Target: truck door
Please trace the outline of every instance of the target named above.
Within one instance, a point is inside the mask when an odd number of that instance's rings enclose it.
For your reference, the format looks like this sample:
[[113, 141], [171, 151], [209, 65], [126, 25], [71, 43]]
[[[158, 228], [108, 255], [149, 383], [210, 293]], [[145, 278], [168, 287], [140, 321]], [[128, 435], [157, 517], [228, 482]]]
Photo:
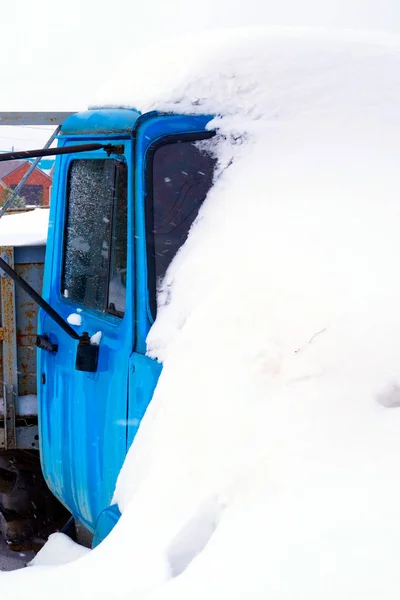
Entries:
[[53, 308], [72, 324], [80, 335], [86, 330], [100, 344], [98, 366], [96, 373], [81, 372], [75, 369], [77, 342], [69, 337], [42, 311], [40, 317], [40, 331], [48, 336], [59, 347], [56, 353], [43, 351], [39, 353], [38, 373], [41, 397], [40, 424], [41, 451], [44, 475], [51, 490], [88, 529], [93, 530], [99, 513], [111, 502], [116, 480], [126, 454], [128, 367], [134, 341], [133, 258], [131, 239], [132, 218], [128, 200], [132, 190], [130, 142], [125, 144], [125, 155], [109, 156], [102, 151], [67, 156], [61, 159], [55, 178], [56, 201], [52, 204], [44, 286], [44, 295]]
[[133, 441], [154, 391], [162, 366], [146, 356], [146, 340], [147, 334], [156, 317], [157, 309], [157, 287], [163, 279], [170, 263], [187, 238], [189, 231], [214, 181], [216, 161], [212, 151], [212, 137], [216, 134], [205, 129], [212, 117], [205, 116], [158, 115], [152, 114], [145, 117], [138, 128], [136, 136], [135, 171], [135, 196], [136, 292], [137, 324], [135, 350], [132, 355], [129, 373], [128, 438], [128, 448]]

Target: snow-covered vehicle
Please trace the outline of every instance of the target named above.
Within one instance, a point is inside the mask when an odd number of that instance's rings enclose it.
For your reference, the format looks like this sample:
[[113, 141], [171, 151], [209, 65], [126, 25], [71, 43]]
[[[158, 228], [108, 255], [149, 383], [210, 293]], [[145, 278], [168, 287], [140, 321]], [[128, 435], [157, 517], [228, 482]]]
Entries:
[[[400, 486], [397, 475], [400, 456], [399, 307], [400, 291], [397, 275], [400, 246], [399, 226], [398, 109], [400, 96], [398, 40], [321, 32], [271, 31], [203, 34], [192, 47], [177, 40], [175, 53], [155, 51], [153, 75], [149, 83], [148, 54], [123, 71], [118, 88], [105, 81], [114, 94], [108, 105], [137, 105], [145, 116], [135, 117], [135, 111], [95, 111], [73, 118], [60, 136], [60, 150], [98, 141], [112, 152], [97, 147], [59, 159], [51, 214], [43, 296], [53, 307], [56, 326], [43, 311], [39, 317], [39, 434], [45, 475], [52, 489], [68, 499], [72, 512], [102, 539], [121, 511], [118, 523], [99, 546], [82, 557], [81, 548], [62, 535], [53, 536], [38, 557], [37, 567], [2, 577], [2, 595], [13, 600], [26, 600], [36, 588], [45, 600], [83, 596], [97, 599], [276, 598], [362, 598], [393, 600], [399, 596], [398, 558]], [[169, 145], [150, 151], [152, 143], [188, 133], [217, 132], [210, 140], [193, 141], [196, 150], [211, 151], [210, 168], [196, 167], [197, 175], [211, 174], [213, 158], [217, 157], [216, 176], [187, 239], [159, 285], [153, 264], [171, 244], [157, 246], [154, 210], [157, 154]], [[110, 259], [110, 241], [98, 234], [111, 221], [101, 182], [84, 174], [91, 161], [121, 161], [116, 146], [132, 152], [112, 169], [117, 184], [127, 168], [127, 261]], [[74, 253], [85, 252], [98, 235], [101, 243], [98, 259], [116, 264], [115, 277], [103, 277], [112, 307], [97, 290], [94, 266], [88, 274]], [[104, 138], [105, 119], [112, 114], [124, 115], [126, 126]], [[89, 215], [79, 210], [79, 196], [86, 180], [87, 198], [100, 197]], [[94, 526], [89, 521], [102, 506], [90, 493], [95, 489], [117, 508], [102, 510]], [[133, 438], [113, 494], [105, 491]], [[164, 364], [154, 393], [136, 432], [160, 368], [150, 357]], [[154, 316], [152, 286], [157, 288], [157, 318], [143, 341]], [[160, 180], [161, 191], [173, 177], [166, 171]], [[91, 214], [101, 205], [107, 223]], [[94, 220], [87, 233], [81, 225], [84, 219]], [[65, 540], [76, 560], [63, 551]], [[114, 184], [112, 199], [122, 198]]]
[[[207, 129], [210, 116], [185, 116], [151, 113], [142, 115], [132, 109], [102, 109], [71, 115], [62, 124], [58, 137], [57, 153], [43, 283], [43, 303], [39, 301], [37, 378], [33, 371], [36, 365], [32, 357], [32, 394], [37, 394], [38, 411], [33, 409], [34, 427], [20, 427], [18, 419], [25, 417], [16, 399], [17, 371], [26, 368], [22, 355], [17, 358], [14, 332], [14, 355], [9, 382], [4, 377], [5, 397], [1, 434], [5, 440], [2, 445], [13, 465], [2, 471], [4, 499], [2, 515], [7, 516], [7, 499], [13, 498], [12, 472], [25, 470], [12, 462], [21, 450], [40, 448], [41, 463], [45, 480], [53, 494], [98, 542], [118, 519], [118, 509], [110, 506], [118, 474], [152, 396], [161, 368], [160, 364], [146, 356], [146, 338], [157, 312], [156, 291], [172, 259], [184, 242], [212, 183], [216, 161], [207, 149], [207, 142], [215, 134]], [[20, 279], [15, 277], [17, 306], [27, 301], [29, 288], [19, 289]], [[18, 336], [22, 325], [22, 313], [16, 311]], [[41, 284], [28, 277], [28, 283], [40, 292]], [[14, 281], [6, 276], [1, 285], [14, 287]], [[30, 249], [16, 249], [16, 264], [20, 254]], [[8, 527], [5, 532], [11, 539], [16, 533]], [[0, 158], [16, 158], [16, 152]], [[4, 337], [3, 352], [9, 351]], [[36, 254], [44, 252], [42, 247], [36, 247]], [[34, 342], [29, 338], [29, 353]], [[32, 151], [31, 156], [45, 153]], [[8, 318], [3, 309], [3, 322]], [[39, 431], [35, 420], [38, 413]], [[34, 300], [29, 299], [29, 311]]]

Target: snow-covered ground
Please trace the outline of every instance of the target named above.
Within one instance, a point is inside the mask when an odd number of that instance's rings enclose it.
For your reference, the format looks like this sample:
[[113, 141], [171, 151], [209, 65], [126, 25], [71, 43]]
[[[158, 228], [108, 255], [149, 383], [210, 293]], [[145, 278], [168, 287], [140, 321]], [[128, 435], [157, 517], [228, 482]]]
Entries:
[[[182, 251], [172, 263], [161, 290], [159, 316], [148, 338], [148, 353], [165, 364], [157, 389], [119, 477], [115, 497], [123, 514], [117, 526], [100, 546], [66, 565], [29, 567], [26, 571], [1, 575], [2, 599], [27, 599], [35, 588], [43, 600], [79, 597], [159, 600], [216, 599], [397, 600], [400, 593], [398, 554], [400, 535], [400, 375], [400, 287], [397, 274], [400, 251], [400, 170], [398, 166], [400, 131], [400, 42], [397, 38], [305, 31], [241, 31], [215, 33], [178, 42], [149, 58], [131, 80], [125, 75], [106, 87], [115, 94], [106, 101], [116, 104], [135, 104], [140, 108], [216, 114], [213, 124], [219, 131], [215, 150], [220, 162], [220, 174]], [[64, 556], [55, 536], [52, 548]]]

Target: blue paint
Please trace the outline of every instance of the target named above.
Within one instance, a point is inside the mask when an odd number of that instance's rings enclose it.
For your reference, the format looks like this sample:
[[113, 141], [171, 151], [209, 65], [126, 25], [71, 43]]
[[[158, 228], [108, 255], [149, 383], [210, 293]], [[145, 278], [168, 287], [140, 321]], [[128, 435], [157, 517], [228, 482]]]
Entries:
[[116, 504], [114, 504], [104, 509], [100, 515], [96, 524], [95, 530], [92, 543], [92, 548], [96, 547], [104, 540], [114, 527], [118, 521], [121, 516], [121, 514]]
[[91, 134], [106, 134], [131, 133], [137, 121], [140, 116], [139, 112], [133, 109], [96, 109], [74, 114], [67, 118], [61, 128], [61, 135], [73, 134], [74, 135]]
[[[126, 425], [129, 359], [134, 343], [134, 268], [132, 210], [128, 216], [128, 259], [127, 298], [126, 311], [123, 319], [94, 311], [62, 297], [60, 288], [64, 241], [64, 223], [66, 208], [67, 175], [70, 162], [77, 158], [106, 158], [106, 154], [102, 151], [60, 157], [54, 185], [56, 192], [53, 198], [50, 213], [51, 228], [47, 246], [43, 295], [59, 314], [66, 318], [80, 307], [83, 325], [75, 329], [79, 332], [88, 331], [91, 335], [99, 331], [103, 333], [100, 347], [98, 371], [94, 374], [75, 371], [77, 342], [69, 337], [41, 310], [39, 320], [40, 331], [49, 335], [60, 346], [57, 355], [41, 351], [38, 355], [38, 379], [40, 440], [43, 472], [51, 490], [88, 529], [93, 530], [99, 514], [111, 502], [116, 480], [126, 454]], [[125, 157], [128, 164], [132, 164], [132, 140], [125, 144]], [[46, 374], [46, 384], [41, 383], [40, 373]], [[128, 184], [128, 195], [132, 196], [132, 180]], [[76, 143], [69, 138], [65, 143]]]
[[[103, 151], [57, 157], [55, 169], [44, 277], [43, 297], [65, 318], [80, 308], [83, 324], [75, 329], [79, 332], [88, 331], [90, 335], [102, 330], [98, 370], [95, 374], [75, 371], [77, 342], [68, 337], [42, 310], [39, 315], [39, 332], [47, 334], [60, 347], [57, 355], [38, 350], [38, 389], [40, 444], [43, 472], [50, 489], [88, 529], [95, 532], [95, 545], [105, 537], [119, 517], [118, 509], [110, 507], [118, 474], [152, 397], [161, 371], [161, 365], [145, 356], [147, 334], [152, 324], [148, 294], [144, 208], [146, 190], [145, 173], [146, 157], [152, 146], [165, 136], [197, 132], [203, 133], [210, 116], [189, 116], [149, 114], [141, 116], [135, 110], [121, 109], [88, 111], [69, 117], [62, 128], [58, 146], [91, 142], [107, 143], [111, 140], [124, 145], [124, 158], [128, 167], [128, 250], [126, 311], [122, 319], [81, 306], [63, 297], [60, 288], [63, 258], [67, 178], [68, 168], [73, 159], [107, 158]], [[41, 382], [44, 373], [46, 384]]]

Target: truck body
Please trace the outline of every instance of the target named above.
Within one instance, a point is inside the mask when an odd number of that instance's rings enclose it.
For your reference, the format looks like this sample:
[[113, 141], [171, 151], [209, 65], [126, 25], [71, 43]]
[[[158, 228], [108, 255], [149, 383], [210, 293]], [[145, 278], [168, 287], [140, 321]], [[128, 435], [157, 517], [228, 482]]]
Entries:
[[42, 308], [38, 313], [37, 391], [38, 438], [43, 476], [53, 495], [94, 538], [94, 545], [102, 540], [118, 519], [119, 512], [112, 502], [117, 477], [151, 399], [161, 371], [161, 365], [146, 355], [146, 337], [157, 315], [157, 290], [172, 259], [183, 244], [213, 181], [216, 161], [206, 142], [215, 134], [206, 128], [212, 117], [153, 113], [142, 115], [134, 109], [99, 109], [71, 115], [63, 124], [58, 136], [58, 147], [64, 154], [57, 156], [53, 183], [42, 292], [43, 298], [58, 315], [77, 332], [73, 338]]
[[[0, 374], [2, 385], [2, 393], [0, 397], [0, 531], [10, 543], [15, 544], [38, 535], [46, 536], [65, 518], [66, 512], [54, 499], [46, 486], [42, 476], [38, 454], [39, 445], [36, 356], [37, 306], [27, 294], [8, 277], [0, 277]], [[44, 245], [31, 246], [1, 247], [0, 254], [17, 273], [39, 292], [42, 288], [45, 251]]]

